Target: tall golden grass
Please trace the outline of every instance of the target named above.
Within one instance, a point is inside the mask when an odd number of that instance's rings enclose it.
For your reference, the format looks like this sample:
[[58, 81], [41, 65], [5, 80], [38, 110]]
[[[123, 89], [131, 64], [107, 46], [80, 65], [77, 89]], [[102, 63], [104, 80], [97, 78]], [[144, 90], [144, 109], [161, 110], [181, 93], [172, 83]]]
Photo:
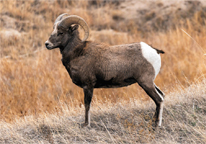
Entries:
[[[58, 1], [52, 2], [29, 0], [31, 1], [23, 1], [14, 0], [10, 1], [0, 1], [1, 14], [14, 18], [14, 25], [7, 26], [4, 22], [0, 23], [0, 31], [4, 31], [10, 27], [22, 33], [20, 37], [16, 36], [8, 37], [1, 35], [0, 50], [1, 51], [0, 66], [0, 120], [11, 121], [15, 118], [22, 117], [28, 115], [33, 115], [37, 116], [44, 112], [53, 113], [62, 111], [62, 103], [67, 105], [71, 108], [79, 107], [83, 107], [83, 94], [82, 90], [73, 84], [69, 76], [61, 62], [61, 56], [59, 50], [55, 50], [49, 51], [44, 47], [44, 43], [47, 39], [52, 31], [53, 22], [58, 15], [65, 12], [78, 15], [82, 17], [87, 21], [91, 31], [102, 29], [109, 29], [115, 26], [115, 22], [112, 17], [121, 11], [111, 9], [111, 5], [107, 4], [102, 6], [100, 2], [96, 7], [91, 8], [88, 1]], [[192, 19], [185, 19], [182, 26], [177, 22], [176, 28], [163, 32], [153, 31], [147, 33], [146, 37], [142, 37], [142, 33], [137, 30], [134, 22], [131, 23], [127, 33], [127, 25], [122, 25], [125, 33], [119, 33], [114, 36], [115, 31], [110, 33], [106, 33], [107, 37], [105, 40], [91, 32], [90, 39], [100, 42], [106, 43], [110, 45], [143, 41], [166, 52], [162, 57], [162, 68], [155, 82], [166, 94], [176, 89], [180, 86], [184, 87], [201, 80], [206, 72], [206, 59], [204, 55], [206, 52], [206, 43], [205, 39], [206, 27], [202, 23], [206, 21], [201, 18], [201, 13], [196, 12]], [[136, 84], [131, 86], [117, 89], [99, 89], [94, 91], [93, 107], [106, 103], [114, 103], [123, 102], [128, 103], [135, 99], [144, 100], [148, 100], [149, 98]]]

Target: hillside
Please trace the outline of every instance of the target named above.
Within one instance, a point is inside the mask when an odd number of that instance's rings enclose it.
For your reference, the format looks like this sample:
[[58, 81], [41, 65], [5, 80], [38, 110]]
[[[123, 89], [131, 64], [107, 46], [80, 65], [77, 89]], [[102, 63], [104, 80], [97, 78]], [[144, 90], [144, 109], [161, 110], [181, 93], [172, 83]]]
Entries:
[[[15, 121], [11, 124], [3, 122], [0, 123], [0, 143], [42, 143], [77, 143], [154, 143], [161, 144], [166, 143], [186, 143], [184, 144], [193, 143], [204, 144], [206, 140], [206, 86], [206, 81], [195, 85], [193, 85], [186, 89], [171, 93], [165, 98], [165, 106], [163, 114], [163, 120], [162, 127], [154, 131], [152, 130], [151, 121], [154, 110], [154, 104], [152, 101], [146, 102], [133, 101], [127, 104], [116, 104], [112, 106], [111, 105], [96, 107], [98, 106], [92, 106], [91, 113], [91, 127], [81, 128], [80, 124], [84, 122], [83, 108], [76, 108], [71, 110], [69, 106], [64, 107], [63, 113], [59, 114], [45, 114], [40, 117], [36, 118], [33, 116], [29, 116]], [[75, 114], [71, 115], [71, 113], [77, 113]]]
[[[0, 143], [50, 143], [91, 143], [205, 143], [206, 139], [206, 125], [205, 121], [206, 107], [206, 91], [205, 87], [206, 61], [206, 0], [190, 1], [175, 1], [161, 0], [153, 1], [137, 0], [123, 0], [117, 1], [111, 0], [51, 0], [47, 1], [43, 0], [1, 0], [0, 3]], [[73, 84], [61, 61], [61, 55], [58, 49], [48, 51], [45, 47], [45, 42], [50, 35], [53, 29], [53, 24], [58, 15], [65, 13], [81, 16], [87, 23], [90, 29], [90, 35], [88, 40], [111, 45], [125, 44], [143, 41], [159, 49], [165, 50], [165, 54], [161, 55], [162, 65], [160, 72], [155, 80], [155, 84], [166, 94], [165, 105], [163, 116], [163, 123], [161, 128], [154, 132], [151, 126], [151, 119], [154, 112], [155, 106], [153, 102], [137, 84], [122, 88], [114, 89], [99, 89], [94, 91], [94, 97], [92, 101], [91, 116], [91, 127], [83, 129], [80, 126], [84, 119], [83, 90]], [[83, 36], [83, 31], [80, 27], [80, 35]]]

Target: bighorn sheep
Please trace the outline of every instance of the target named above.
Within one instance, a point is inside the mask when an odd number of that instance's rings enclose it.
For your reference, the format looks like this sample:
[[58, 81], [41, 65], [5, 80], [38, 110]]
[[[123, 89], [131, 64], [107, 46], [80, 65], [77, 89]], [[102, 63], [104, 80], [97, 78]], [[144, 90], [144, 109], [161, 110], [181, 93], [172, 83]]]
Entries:
[[[137, 43], [127, 44], [121, 45], [109, 46], [90, 41], [86, 41], [89, 35], [89, 29], [87, 24], [84, 19], [78, 16], [74, 15], [63, 14], [58, 16], [54, 24], [54, 29], [50, 37], [45, 43], [46, 48], [50, 50], [55, 48], [59, 48], [62, 55], [62, 62], [69, 74], [74, 84], [82, 88], [84, 92], [85, 114], [85, 121], [84, 126], [90, 125], [90, 116], [89, 111], [93, 93], [93, 88], [114, 88], [126, 86], [130, 85], [134, 83], [138, 83], [151, 98], [152, 98], [156, 105], [156, 111], [154, 117], [155, 122], [155, 126], [161, 126], [163, 109], [163, 105], [164, 95], [162, 91], [154, 84], [154, 80], [157, 75], [160, 71], [161, 63], [160, 53], [165, 53], [161, 50], [155, 49], [143, 42]], [[84, 29], [85, 33], [83, 41], [80, 39], [78, 29], [78, 24]]]

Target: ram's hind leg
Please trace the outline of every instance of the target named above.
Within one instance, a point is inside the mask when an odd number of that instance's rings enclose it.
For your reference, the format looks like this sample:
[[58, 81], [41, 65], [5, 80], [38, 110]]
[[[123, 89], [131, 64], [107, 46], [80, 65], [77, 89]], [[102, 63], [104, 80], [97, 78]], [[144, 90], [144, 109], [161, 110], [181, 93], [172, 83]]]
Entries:
[[162, 120], [163, 109], [164, 103], [163, 103], [165, 95], [164, 94], [158, 87], [154, 84], [156, 91], [160, 97], [161, 97], [162, 101], [160, 104], [160, 111], [158, 116], [157, 114], [159, 121], [159, 126], [161, 126]]
[[154, 116], [155, 126], [161, 126], [162, 120], [163, 106], [163, 102], [164, 100], [163, 95], [164, 95], [159, 88], [157, 88], [152, 80], [148, 80], [148, 78], [145, 82], [144, 80], [138, 81], [138, 83], [151, 98], [152, 98], [156, 105], [156, 111]]
[[155, 87], [155, 89], [160, 93], [158, 94], [162, 94], [160, 95], [164, 98], [165, 95], [164, 94], [154, 83]]

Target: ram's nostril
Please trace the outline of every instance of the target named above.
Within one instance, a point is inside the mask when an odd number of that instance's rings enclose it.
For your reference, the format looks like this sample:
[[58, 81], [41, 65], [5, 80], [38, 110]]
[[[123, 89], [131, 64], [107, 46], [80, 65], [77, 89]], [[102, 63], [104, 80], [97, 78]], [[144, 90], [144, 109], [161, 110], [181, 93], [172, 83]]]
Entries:
[[46, 41], [45, 46], [48, 47], [49, 43], [48, 44]]

